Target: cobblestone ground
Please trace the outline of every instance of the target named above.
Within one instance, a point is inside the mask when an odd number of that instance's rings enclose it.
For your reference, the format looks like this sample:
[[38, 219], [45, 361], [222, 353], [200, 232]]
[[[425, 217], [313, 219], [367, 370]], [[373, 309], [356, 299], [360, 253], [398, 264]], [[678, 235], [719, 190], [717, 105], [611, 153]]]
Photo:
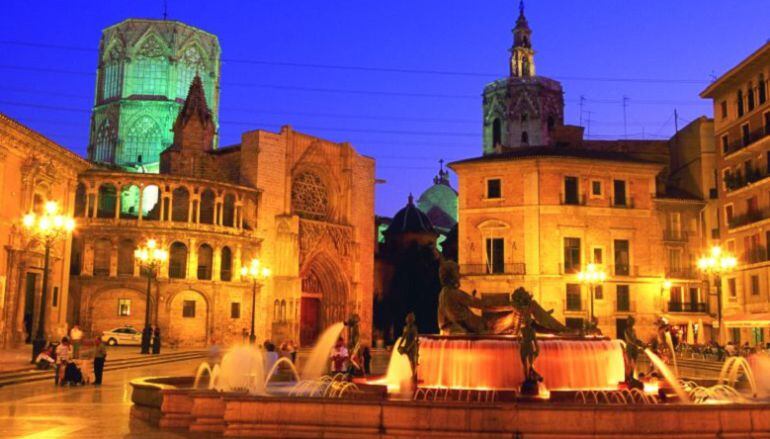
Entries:
[[192, 360], [182, 362], [105, 372], [103, 386], [55, 387], [52, 381], [16, 385], [0, 388], [0, 438], [33, 438], [37, 439], [68, 438], [198, 438], [209, 437], [184, 432], [172, 433], [155, 429], [142, 422], [130, 420], [131, 394], [130, 380], [137, 377], [159, 375], [192, 375], [201, 360]]

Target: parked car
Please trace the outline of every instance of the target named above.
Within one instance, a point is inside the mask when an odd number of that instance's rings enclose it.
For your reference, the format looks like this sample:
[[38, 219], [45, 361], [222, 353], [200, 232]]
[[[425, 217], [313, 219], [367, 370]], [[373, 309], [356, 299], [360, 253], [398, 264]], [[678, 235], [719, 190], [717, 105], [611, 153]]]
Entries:
[[101, 337], [101, 340], [111, 346], [120, 345], [141, 345], [142, 332], [132, 327], [127, 326], [125, 327], [116, 328], [108, 331], [104, 331]]

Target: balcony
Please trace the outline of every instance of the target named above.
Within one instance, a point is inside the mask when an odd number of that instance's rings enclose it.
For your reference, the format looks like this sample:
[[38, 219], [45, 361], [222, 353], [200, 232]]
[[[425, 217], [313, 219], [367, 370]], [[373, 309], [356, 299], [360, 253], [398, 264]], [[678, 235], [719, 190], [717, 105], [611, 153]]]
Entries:
[[460, 266], [460, 273], [463, 275], [526, 275], [526, 263], [508, 263], [506, 264], [499, 265], [489, 264], [465, 264]]
[[768, 260], [768, 253], [766, 248], [762, 246], [757, 246], [744, 252], [742, 259], [743, 262], [750, 264], [763, 262]]
[[730, 173], [724, 176], [724, 181], [727, 192], [734, 191], [760, 181], [763, 180], [769, 176], [768, 172], [753, 168], [735, 173]]
[[673, 312], [690, 313], [708, 313], [708, 304], [700, 302], [668, 302], [668, 312], [675, 313]]
[[666, 278], [671, 279], [698, 279], [700, 273], [696, 268], [692, 267], [667, 267], [666, 272]]
[[755, 223], [761, 221], [765, 219], [770, 218], [770, 210], [765, 209], [763, 210], [757, 210], [748, 212], [742, 215], [736, 215], [729, 219], [729, 228], [735, 228]]
[[610, 201], [610, 207], [617, 208], [633, 208], [635, 207], [634, 203], [634, 199], [631, 197], [617, 198], [613, 197]]
[[580, 205], [585, 206], [587, 203], [587, 198], [585, 194], [581, 195], [573, 194], [568, 194], [560, 193], [560, 205]]
[[617, 300], [614, 304], [614, 309], [616, 313], [632, 313], [636, 312], [636, 303], [627, 299], [623, 300]]
[[689, 233], [687, 231], [677, 230], [663, 230], [663, 240], [667, 242], [688, 242]]
[[770, 125], [751, 131], [748, 136], [742, 136], [739, 140], [729, 143], [727, 151], [726, 150], [725, 155], [731, 154], [745, 148], [762, 139], [770, 135]]
[[633, 266], [626, 264], [617, 264], [615, 265], [609, 266], [609, 272], [614, 276], [638, 276], [638, 266]]

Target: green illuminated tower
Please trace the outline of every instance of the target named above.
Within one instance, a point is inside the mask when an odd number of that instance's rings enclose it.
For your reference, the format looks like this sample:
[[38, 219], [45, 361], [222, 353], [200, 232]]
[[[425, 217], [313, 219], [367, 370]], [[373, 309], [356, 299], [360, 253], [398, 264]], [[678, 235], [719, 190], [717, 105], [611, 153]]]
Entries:
[[[220, 47], [216, 36], [176, 21], [141, 19], [129, 19], [104, 30], [100, 42], [94, 107], [92, 113], [90, 137], [88, 152], [89, 159], [101, 163], [118, 165], [125, 169], [140, 172], [158, 172], [160, 153], [173, 143], [172, 128], [196, 73], [201, 78], [208, 106], [211, 110], [215, 126], [218, 127], [220, 63]], [[218, 144], [215, 136], [214, 147]]]

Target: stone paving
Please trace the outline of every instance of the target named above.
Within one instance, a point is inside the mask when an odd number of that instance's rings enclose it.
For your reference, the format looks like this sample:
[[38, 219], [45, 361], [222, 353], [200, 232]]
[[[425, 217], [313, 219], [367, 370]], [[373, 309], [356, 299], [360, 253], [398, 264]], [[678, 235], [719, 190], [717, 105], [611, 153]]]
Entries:
[[193, 375], [201, 359], [175, 363], [105, 372], [103, 386], [56, 387], [49, 381], [17, 385], [0, 388], [0, 438], [33, 438], [37, 439], [64, 438], [203, 438], [210, 436], [182, 432], [176, 433], [158, 430], [138, 421], [130, 421], [131, 395], [130, 379], [142, 376], [163, 375]]

